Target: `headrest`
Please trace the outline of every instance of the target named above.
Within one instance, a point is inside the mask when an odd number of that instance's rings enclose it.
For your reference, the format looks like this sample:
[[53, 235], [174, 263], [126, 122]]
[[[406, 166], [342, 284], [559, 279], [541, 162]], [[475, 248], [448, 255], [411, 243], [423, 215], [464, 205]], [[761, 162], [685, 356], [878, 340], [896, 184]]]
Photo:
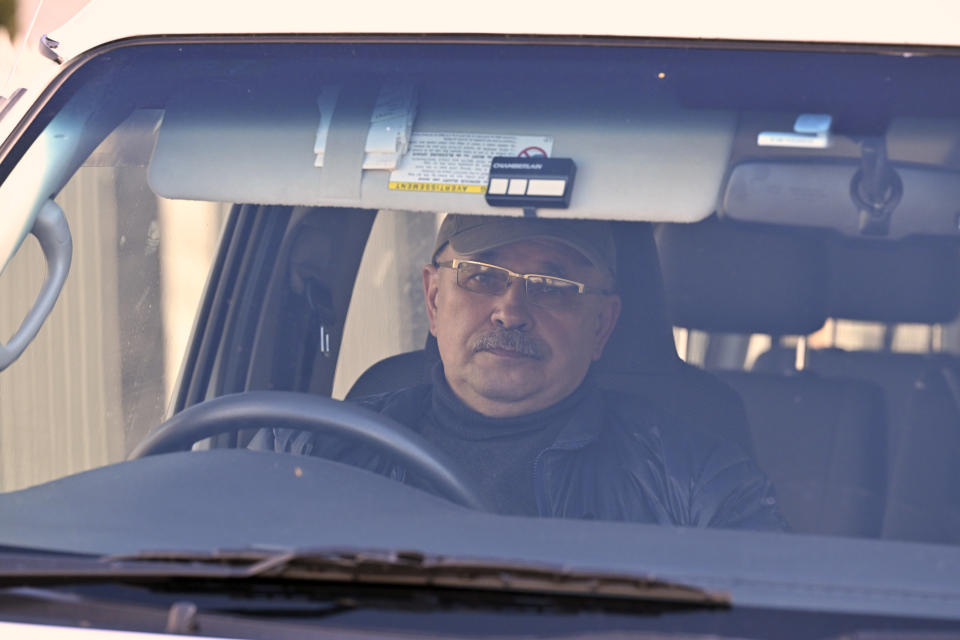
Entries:
[[681, 362], [677, 353], [671, 325], [668, 319], [663, 282], [652, 226], [648, 223], [611, 222], [616, 247], [617, 265], [617, 289], [622, 301], [621, 315], [600, 359], [592, 369], [605, 373], [661, 373], [677, 369]]
[[915, 238], [894, 244], [882, 241], [836, 240], [828, 243], [828, 261], [831, 273], [826, 304], [830, 317], [887, 322], [913, 322], [929, 324], [951, 321], [960, 311], [960, 248], [953, 240], [940, 238]]
[[678, 326], [716, 332], [786, 334], [806, 335], [820, 329], [827, 317], [825, 299], [827, 273], [824, 244], [821, 239], [810, 233], [786, 233], [769, 227], [723, 222], [712, 218], [699, 224], [659, 224], [656, 235], [671, 321]]

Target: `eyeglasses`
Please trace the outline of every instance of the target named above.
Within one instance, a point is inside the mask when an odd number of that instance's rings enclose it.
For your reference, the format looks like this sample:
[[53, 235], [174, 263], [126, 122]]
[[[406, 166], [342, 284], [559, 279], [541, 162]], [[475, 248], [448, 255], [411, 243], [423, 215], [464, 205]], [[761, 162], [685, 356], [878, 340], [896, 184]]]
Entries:
[[612, 292], [585, 285], [580, 282], [558, 277], [538, 274], [520, 274], [499, 266], [470, 260], [453, 259], [449, 261], [435, 263], [436, 267], [450, 268], [456, 270], [458, 286], [472, 292], [488, 295], [501, 295], [506, 292], [512, 278], [523, 279], [526, 294], [530, 302], [539, 306], [556, 309], [575, 307], [582, 299], [583, 294], [602, 294], [607, 295]]

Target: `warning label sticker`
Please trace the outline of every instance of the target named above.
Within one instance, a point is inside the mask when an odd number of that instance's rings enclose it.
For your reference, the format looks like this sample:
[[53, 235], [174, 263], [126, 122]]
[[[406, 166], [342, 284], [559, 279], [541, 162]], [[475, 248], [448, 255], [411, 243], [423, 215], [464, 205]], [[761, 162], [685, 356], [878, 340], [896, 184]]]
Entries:
[[549, 156], [552, 151], [553, 138], [549, 136], [535, 136], [463, 133], [415, 132], [411, 136], [409, 149], [390, 176], [389, 189], [407, 191], [485, 194], [492, 157], [499, 156], [531, 157]]

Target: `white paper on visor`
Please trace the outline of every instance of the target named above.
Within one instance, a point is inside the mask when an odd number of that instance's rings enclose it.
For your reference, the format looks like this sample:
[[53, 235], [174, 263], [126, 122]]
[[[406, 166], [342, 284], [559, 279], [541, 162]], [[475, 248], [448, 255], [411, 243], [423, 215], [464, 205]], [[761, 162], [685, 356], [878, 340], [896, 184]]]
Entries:
[[371, 121], [365, 146], [365, 155], [362, 169], [394, 170], [398, 164], [400, 159], [408, 150], [417, 108], [417, 93], [414, 86], [400, 83], [388, 83], [381, 88], [371, 117]]
[[[552, 152], [553, 136], [449, 132], [415, 132], [411, 138], [409, 152], [402, 157], [396, 169], [391, 173], [388, 185], [389, 190], [475, 194], [486, 193], [492, 159], [497, 156], [509, 156], [522, 158], [549, 157]], [[505, 182], [490, 185], [495, 191], [511, 187]]]

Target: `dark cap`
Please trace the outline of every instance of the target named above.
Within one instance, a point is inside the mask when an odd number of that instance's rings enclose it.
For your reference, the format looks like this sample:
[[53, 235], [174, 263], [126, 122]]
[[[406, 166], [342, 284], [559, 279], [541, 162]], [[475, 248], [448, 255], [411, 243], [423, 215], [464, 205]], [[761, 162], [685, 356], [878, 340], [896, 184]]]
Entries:
[[605, 221], [525, 218], [515, 217], [447, 214], [438, 233], [433, 254], [434, 259], [448, 242], [457, 253], [471, 255], [523, 240], [534, 239], [548, 239], [557, 241], [578, 251], [594, 265], [616, 276], [616, 250], [610, 225]]

